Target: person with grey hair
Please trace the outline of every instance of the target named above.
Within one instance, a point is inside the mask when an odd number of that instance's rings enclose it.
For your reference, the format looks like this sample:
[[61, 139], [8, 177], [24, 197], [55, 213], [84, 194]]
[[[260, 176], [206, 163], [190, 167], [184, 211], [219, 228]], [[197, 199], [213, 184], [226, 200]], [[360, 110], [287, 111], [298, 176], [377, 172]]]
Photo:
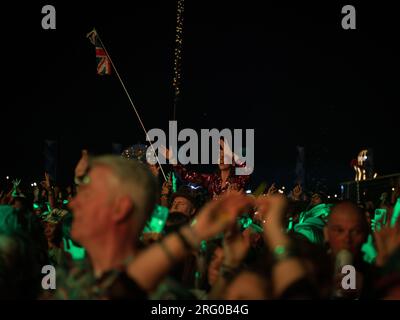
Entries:
[[81, 263], [75, 265], [69, 270], [57, 270], [57, 288], [54, 294], [48, 298], [65, 299], [98, 299], [143, 298], [146, 294], [135, 282], [127, 277], [125, 271], [126, 265], [134, 259], [138, 252], [140, 232], [153, 209], [158, 195], [157, 185], [154, 177], [148, 168], [143, 164], [137, 161], [124, 159], [118, 156], [108, 155], [89, 159], [87, 151], [83, 151], [82, 156], [75, 170], [75, 180], [79, 185], [77, 194], [71, 201], [69, 205], [73, 213], [73, 219], [70, 236], [87, 250], [88, 259]]

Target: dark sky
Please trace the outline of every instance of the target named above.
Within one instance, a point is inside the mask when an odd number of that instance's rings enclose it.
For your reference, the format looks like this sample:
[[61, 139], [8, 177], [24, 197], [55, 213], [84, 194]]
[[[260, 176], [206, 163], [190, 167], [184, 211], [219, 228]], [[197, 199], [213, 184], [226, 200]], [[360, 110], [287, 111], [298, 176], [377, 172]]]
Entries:
[[[349, 162], [364, 147], [374, 148], [376, 169], [381, 175], [399, 172], [400, 154], [395, 147], [398, 135], [399, 52], [395, 50], [399, 30], [395, 11], [390, 1], [367, 4], [353, 3], [357, 10], [357, 30], [344, 31], [341, 27], [341, 8], [345, 3], [338, 1], [327, 6], [323, 0], [316, 3], [297, 2], [275, 5], [245, 1], [235, 4], [225, 1], [187, 1], [185, 9], [182, 96], [177, 111], [178, 128], [254, 128], [256, 135], [254, 185], [265, 179], [291, 185], [293, 181], [297, 145], [304, 145], [306, 152], [308, 174], [318, 180], [322, 179], [333, 189], [338, 182], [354, 178]], [[43, 171], [43, 140], [52, 138], [59, 143], [58, 180], [62, 183], [70, 179], [81, 148], [86, 146], [93, 153], [111, 152], [111, 142], [119, 142], [126, 146], [145, 140], [138, 121], [115, 75], [108, 77], [97, 77], [94, 48], [84, 36], [95, 26], [121, 74], [147, 128], [167, 128], [173, 109], [172, 79], [176, 13], [174, 1], [146, 1], [81, 2], [60, 1], [2, 4], [1, 46], [2, 64], [2, 123], [0, 128], [3, 141], [1, 179], [6, 175], [16, 176], [30, 180], [38, 180]], [[41, 7], [46, 4], [53, 4], [57, 11], [57, 30], [41, 29]]]

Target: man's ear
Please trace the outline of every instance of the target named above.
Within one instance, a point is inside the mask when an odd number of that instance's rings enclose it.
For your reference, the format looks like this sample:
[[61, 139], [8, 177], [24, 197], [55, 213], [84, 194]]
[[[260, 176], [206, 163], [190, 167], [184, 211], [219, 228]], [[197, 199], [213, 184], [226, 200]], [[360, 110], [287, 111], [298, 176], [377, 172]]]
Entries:
[[112, 216], [114, 221], [117, 222], [123, 221], [129, 217], [132, 213], [133, 209], [133, 204], [132, 199], [128, 196], [124, 195], [126, 196], [122, 196], [116, 197], [114, 207], [114, 212]]

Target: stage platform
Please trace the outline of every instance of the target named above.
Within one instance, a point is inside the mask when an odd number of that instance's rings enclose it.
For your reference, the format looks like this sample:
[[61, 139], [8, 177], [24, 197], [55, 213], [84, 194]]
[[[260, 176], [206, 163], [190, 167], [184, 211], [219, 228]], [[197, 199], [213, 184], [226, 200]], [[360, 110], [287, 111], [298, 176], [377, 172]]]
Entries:
[[384, 176], [379, 176], [374, 179], [366, 180], [357, 182], [355, 181], [350, 181], [341, 183], [341, 193], [342, 199], [348, 199], [359, 202], [363, 202], [366, 200], [370, 200], [377, 201], [383, 192], [387, 192], [390, 200], [391, 193], [393, 188], [400, 185], [400, 173], [393, 174]]

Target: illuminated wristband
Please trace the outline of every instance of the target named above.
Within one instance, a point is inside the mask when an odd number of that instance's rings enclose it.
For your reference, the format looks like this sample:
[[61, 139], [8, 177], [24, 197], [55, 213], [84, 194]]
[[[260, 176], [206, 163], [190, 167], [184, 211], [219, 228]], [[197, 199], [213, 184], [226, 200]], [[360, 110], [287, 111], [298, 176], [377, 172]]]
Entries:
[[287, 259], [293, 257], [297, 256], [297, 255], [291, 246], [287, 246], [279, 245], [274, 248], [273, 253], [274, 262], [276, 263]]

